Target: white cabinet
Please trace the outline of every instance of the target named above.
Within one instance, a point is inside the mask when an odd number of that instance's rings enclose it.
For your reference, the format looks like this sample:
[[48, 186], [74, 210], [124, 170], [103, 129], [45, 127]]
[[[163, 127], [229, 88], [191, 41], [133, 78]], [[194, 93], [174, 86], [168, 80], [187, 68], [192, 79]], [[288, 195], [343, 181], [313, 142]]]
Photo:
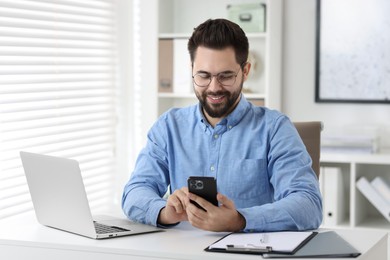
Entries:
[[[193, 1], [191, 0], [160, 0], [158, 3], [158, 41], [170, 39], [186, 41], [192, 33], [194, 28], [201, 23], [210, 18], [227, 18], [227, 5], [234, 5], [246, 3], [260, 3], [265, 5], [266, 23], [266, 28], [265, 32], [257, 33], [247, 33], [250, 45], [250, 55], [253, 60], [252, 74], [244, 85], [245, 92], [245, 96], [256, 104], [263, 104], [268, 107], [281, 110], [281, 66], [282, 30], [282, 0], [220, 0], [216, 1], [204, 0]], [[173, 92], [164, 92], [158, 91], [159, 86], [156, 86], [158, 105], [158, 116], [171, 107], [181, 107], [198, 102], [192, 89], [192, 81], [190, 81], [188, 86], [173, 86]], [[156, 61], [159, 67], [173, 66], [165, 59]], [[184, 65], [182, 73], [187, 75], [186, 65]], [[175, 91], [175, 88], [185, 89], [189, 91]], [[177, 55], [189, 55], [187, 51]], [[190, 70], [190, 64], [188, 64], [188, 70]]]
[[[369, 181], [373, 180], [376, 176], [379, 176], [390, 184], [390, 153], [366, 154], [329, 154], [321, 153], [321, 167], [335, 167], [341, 170], [344, 193], [338, 196], [337, 200], [343, 200], [342, 203], [345, 207], [345, 216], [344, 221], [335, 225], [338, 226], [356, 228], [374, 228], [390, 230], [390, 222], [386, 220], [383, 216], [366, 198], [356, 187], [356, 183], [361, 177], [365, 177]], [[321, 172], [320, 177], [320, 181], [321, 185], [326, 184], [327, 179], [326, 172]], [[325, 192], [324, 197], [324, 205], [327, 203], [325, 199], [332, 199], [332, 196], [329, 197]]]

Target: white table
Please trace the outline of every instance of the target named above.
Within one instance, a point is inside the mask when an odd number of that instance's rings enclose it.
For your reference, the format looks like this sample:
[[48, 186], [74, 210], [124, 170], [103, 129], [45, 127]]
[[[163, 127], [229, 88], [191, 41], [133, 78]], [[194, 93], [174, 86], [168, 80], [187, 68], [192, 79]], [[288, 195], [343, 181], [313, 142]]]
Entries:
[[[0, 221], [0, 259], [54, 259], [58, 260], [65, 259], [92, 259], [96, 260], [139, 259], [227, 259], [259, 259], [259, 255], [249, 255], [206, 252], [202, 250], [227, 233], [216, 233], [203, 231], [195, 229], [187, 223], [183, 223], [176, 227], [162, 232], [102, 240], [95, 240], [72, 234], [43, 226], [37, 223], [34, 214], [30, 213]], [[383, 260], [387, 259], [387, 233], [383, 231], [357, 230], [337, 230], [335, 231], [356, 248], [362, 252], [361, 256], [355, 259], [364, 260]]]

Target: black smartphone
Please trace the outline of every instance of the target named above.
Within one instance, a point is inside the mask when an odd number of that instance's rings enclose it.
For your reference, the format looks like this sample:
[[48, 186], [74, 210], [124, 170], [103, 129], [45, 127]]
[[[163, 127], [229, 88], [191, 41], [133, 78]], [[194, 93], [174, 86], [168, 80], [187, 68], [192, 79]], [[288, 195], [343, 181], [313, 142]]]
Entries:
[[[190, 192], [199, 196], [205, 199], [211, 203], [216, 206], [218, 206], [218, 202], [216, 197], [217, 195], [217, 190], [216, 179], [213, 177], [191, 176], [188, 179], [188, 186], [189, 192]], [[200, 206], [200, 205], [193, 201], [191, 201], [191, 203], [204, 210], [206, 210]]]

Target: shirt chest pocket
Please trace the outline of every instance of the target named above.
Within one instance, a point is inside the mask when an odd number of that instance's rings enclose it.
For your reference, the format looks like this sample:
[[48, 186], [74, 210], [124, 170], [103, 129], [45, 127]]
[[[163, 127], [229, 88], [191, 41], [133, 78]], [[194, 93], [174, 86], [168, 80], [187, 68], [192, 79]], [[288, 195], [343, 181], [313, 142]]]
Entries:
[[267, 171], [267, 165], [265, 159], [245, 159], [241, 160], [236, 160], [232, 161], [228, 164], [228, 168], [226, 169], [226, 173], [221, 173], [223, 180], [225, 189], [225, 194], [232, 199], [247, 200], [261, 201], [264, 194], [269, 194], [269, 183]]

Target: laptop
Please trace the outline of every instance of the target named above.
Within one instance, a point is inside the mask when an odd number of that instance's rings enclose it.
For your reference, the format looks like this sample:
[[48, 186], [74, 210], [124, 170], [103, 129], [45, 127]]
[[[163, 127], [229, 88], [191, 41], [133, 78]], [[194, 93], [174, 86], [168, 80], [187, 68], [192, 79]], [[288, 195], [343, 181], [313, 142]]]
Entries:
[[40, 224], [87, 237], [95, 239], [100, 239], [140, 234], [162, 231], [164, 230], [157, 227], [130, 221], [125, 219], [116, 218], [109, 216], [97, 216], [93, 218], [90, 209], [78, 161], [69, 159], [26, 152], [21, 151], [20, 154], [32, 200], [37, 219]]

